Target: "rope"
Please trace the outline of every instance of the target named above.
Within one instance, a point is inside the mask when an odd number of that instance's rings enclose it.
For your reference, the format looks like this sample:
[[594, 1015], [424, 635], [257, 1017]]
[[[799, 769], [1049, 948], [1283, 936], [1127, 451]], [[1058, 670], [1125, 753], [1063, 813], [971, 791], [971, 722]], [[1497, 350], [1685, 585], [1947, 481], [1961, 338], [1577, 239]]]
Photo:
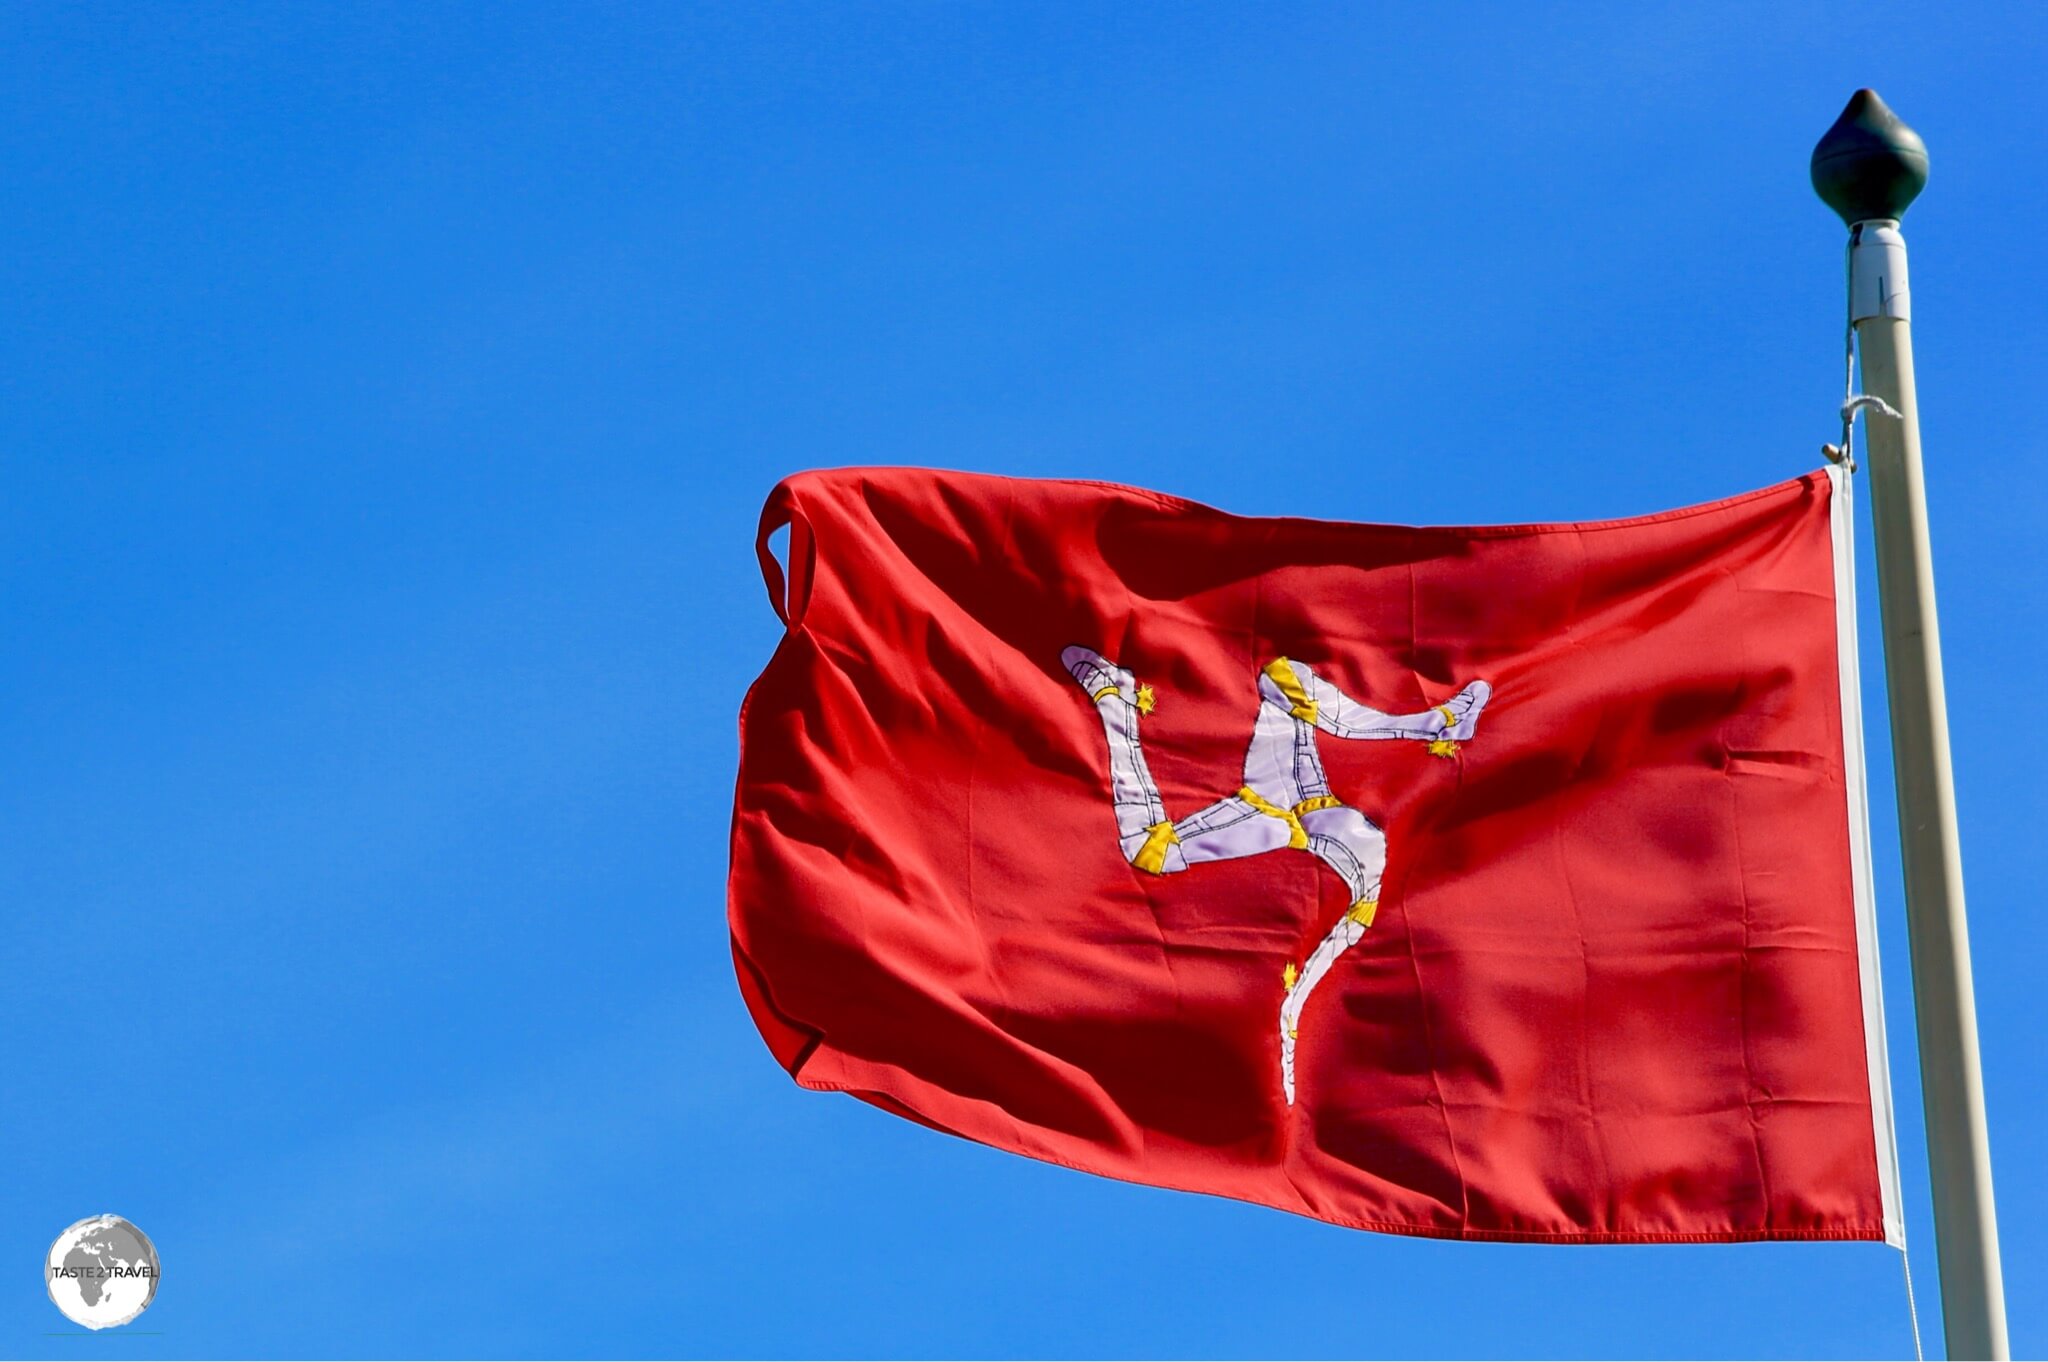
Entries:
[[1845, 363], [1844, 400], [1840, 410], [1841, 422], [1841, 443], [1837, 448], [1836, 457], [1853, 475], [1857, 468], [1853, 444], [1855, 411], [1851, 404], [1855, 396], [1856, 358], [1856, 339], [1853, 314], [1853, 266], [1854, 232], [1845, 251], [1845, 317]]
[[1916, 1362], [1925, 1362], [1916, 1304], [1910, 1269], [1910, 1260], [1908, 1252], [1902, 1244], [1900, 1249], [1915, 1352]]

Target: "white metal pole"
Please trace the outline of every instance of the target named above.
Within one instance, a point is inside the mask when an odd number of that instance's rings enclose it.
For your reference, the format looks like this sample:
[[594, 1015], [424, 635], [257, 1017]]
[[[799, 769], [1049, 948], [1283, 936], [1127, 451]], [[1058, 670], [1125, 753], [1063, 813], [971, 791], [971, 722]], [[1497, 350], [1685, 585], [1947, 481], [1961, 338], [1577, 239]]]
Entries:
[[1855, 328], [1864, 391], [1885, 401], [1899, 415], [1866, 414], [1866, 437], [1921, 1072], [1947, 1353], [1952, 1358], [2007, 1359], [2009, 1352], [1968, 939], [1914, 379], [1906, 250], [1897, 219], [1927, 180], [1925, 144], [1869, 90], [1861, 90], [1815, 150], [1812, 171], [1816, 190], [1850, 225], [1850, 319]]

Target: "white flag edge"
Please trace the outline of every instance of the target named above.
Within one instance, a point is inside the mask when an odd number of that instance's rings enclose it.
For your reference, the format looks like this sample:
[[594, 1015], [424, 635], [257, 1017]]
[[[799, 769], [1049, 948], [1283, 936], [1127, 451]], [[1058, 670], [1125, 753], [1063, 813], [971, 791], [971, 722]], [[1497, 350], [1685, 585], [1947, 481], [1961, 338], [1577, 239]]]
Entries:
[[1852, 878], [1869, 1089], [1886, 1243], [1905, 1249], [1899, 1156], [1884, 1014], [1871, 843], [1867, 766], [1859, 665], [1855, 579], [1853, 474], [1838, 466], [1831, 466], [1831, 530], [1837, 622], [1838, 661]]

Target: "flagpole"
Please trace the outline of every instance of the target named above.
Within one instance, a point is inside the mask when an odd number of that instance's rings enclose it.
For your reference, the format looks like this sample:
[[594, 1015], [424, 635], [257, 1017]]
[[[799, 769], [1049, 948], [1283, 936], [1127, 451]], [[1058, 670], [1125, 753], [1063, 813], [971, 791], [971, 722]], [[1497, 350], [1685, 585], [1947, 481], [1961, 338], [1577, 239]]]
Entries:
[[1850, 320], [1855, 329], [1864, 393], [1882, 399], [1896, 415], [1867, 410], [1865, 422], [1917, 1028], [1946, 1345], [1949, 1358], [2009, 1358], [1926, 507], [1911, 342], [1906, 250], [1898, 219], [1927, 181], [1925, 144], [1870, 89], [1862, 89], [1814, 149], [1811, 172], [1815, 189], [1850, 227]]

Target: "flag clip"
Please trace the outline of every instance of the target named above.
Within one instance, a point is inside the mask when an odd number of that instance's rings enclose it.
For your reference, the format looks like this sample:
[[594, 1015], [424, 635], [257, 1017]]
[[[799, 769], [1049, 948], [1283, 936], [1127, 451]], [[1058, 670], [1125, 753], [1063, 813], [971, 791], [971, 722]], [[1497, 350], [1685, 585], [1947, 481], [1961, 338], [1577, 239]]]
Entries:
[[1896, 420], [1903, 420], [1903, 415], [1879, 396], [1851, 393], [1840, 407], [1844, 433], [1841, 445], [1823, 443], [1822, 454], [1829, 462], [1842, 466], [1852, 473], [1859, 467], [1854, 455], [1852, 434], [1854, 421], [1860, 411], [1884, 416]]

